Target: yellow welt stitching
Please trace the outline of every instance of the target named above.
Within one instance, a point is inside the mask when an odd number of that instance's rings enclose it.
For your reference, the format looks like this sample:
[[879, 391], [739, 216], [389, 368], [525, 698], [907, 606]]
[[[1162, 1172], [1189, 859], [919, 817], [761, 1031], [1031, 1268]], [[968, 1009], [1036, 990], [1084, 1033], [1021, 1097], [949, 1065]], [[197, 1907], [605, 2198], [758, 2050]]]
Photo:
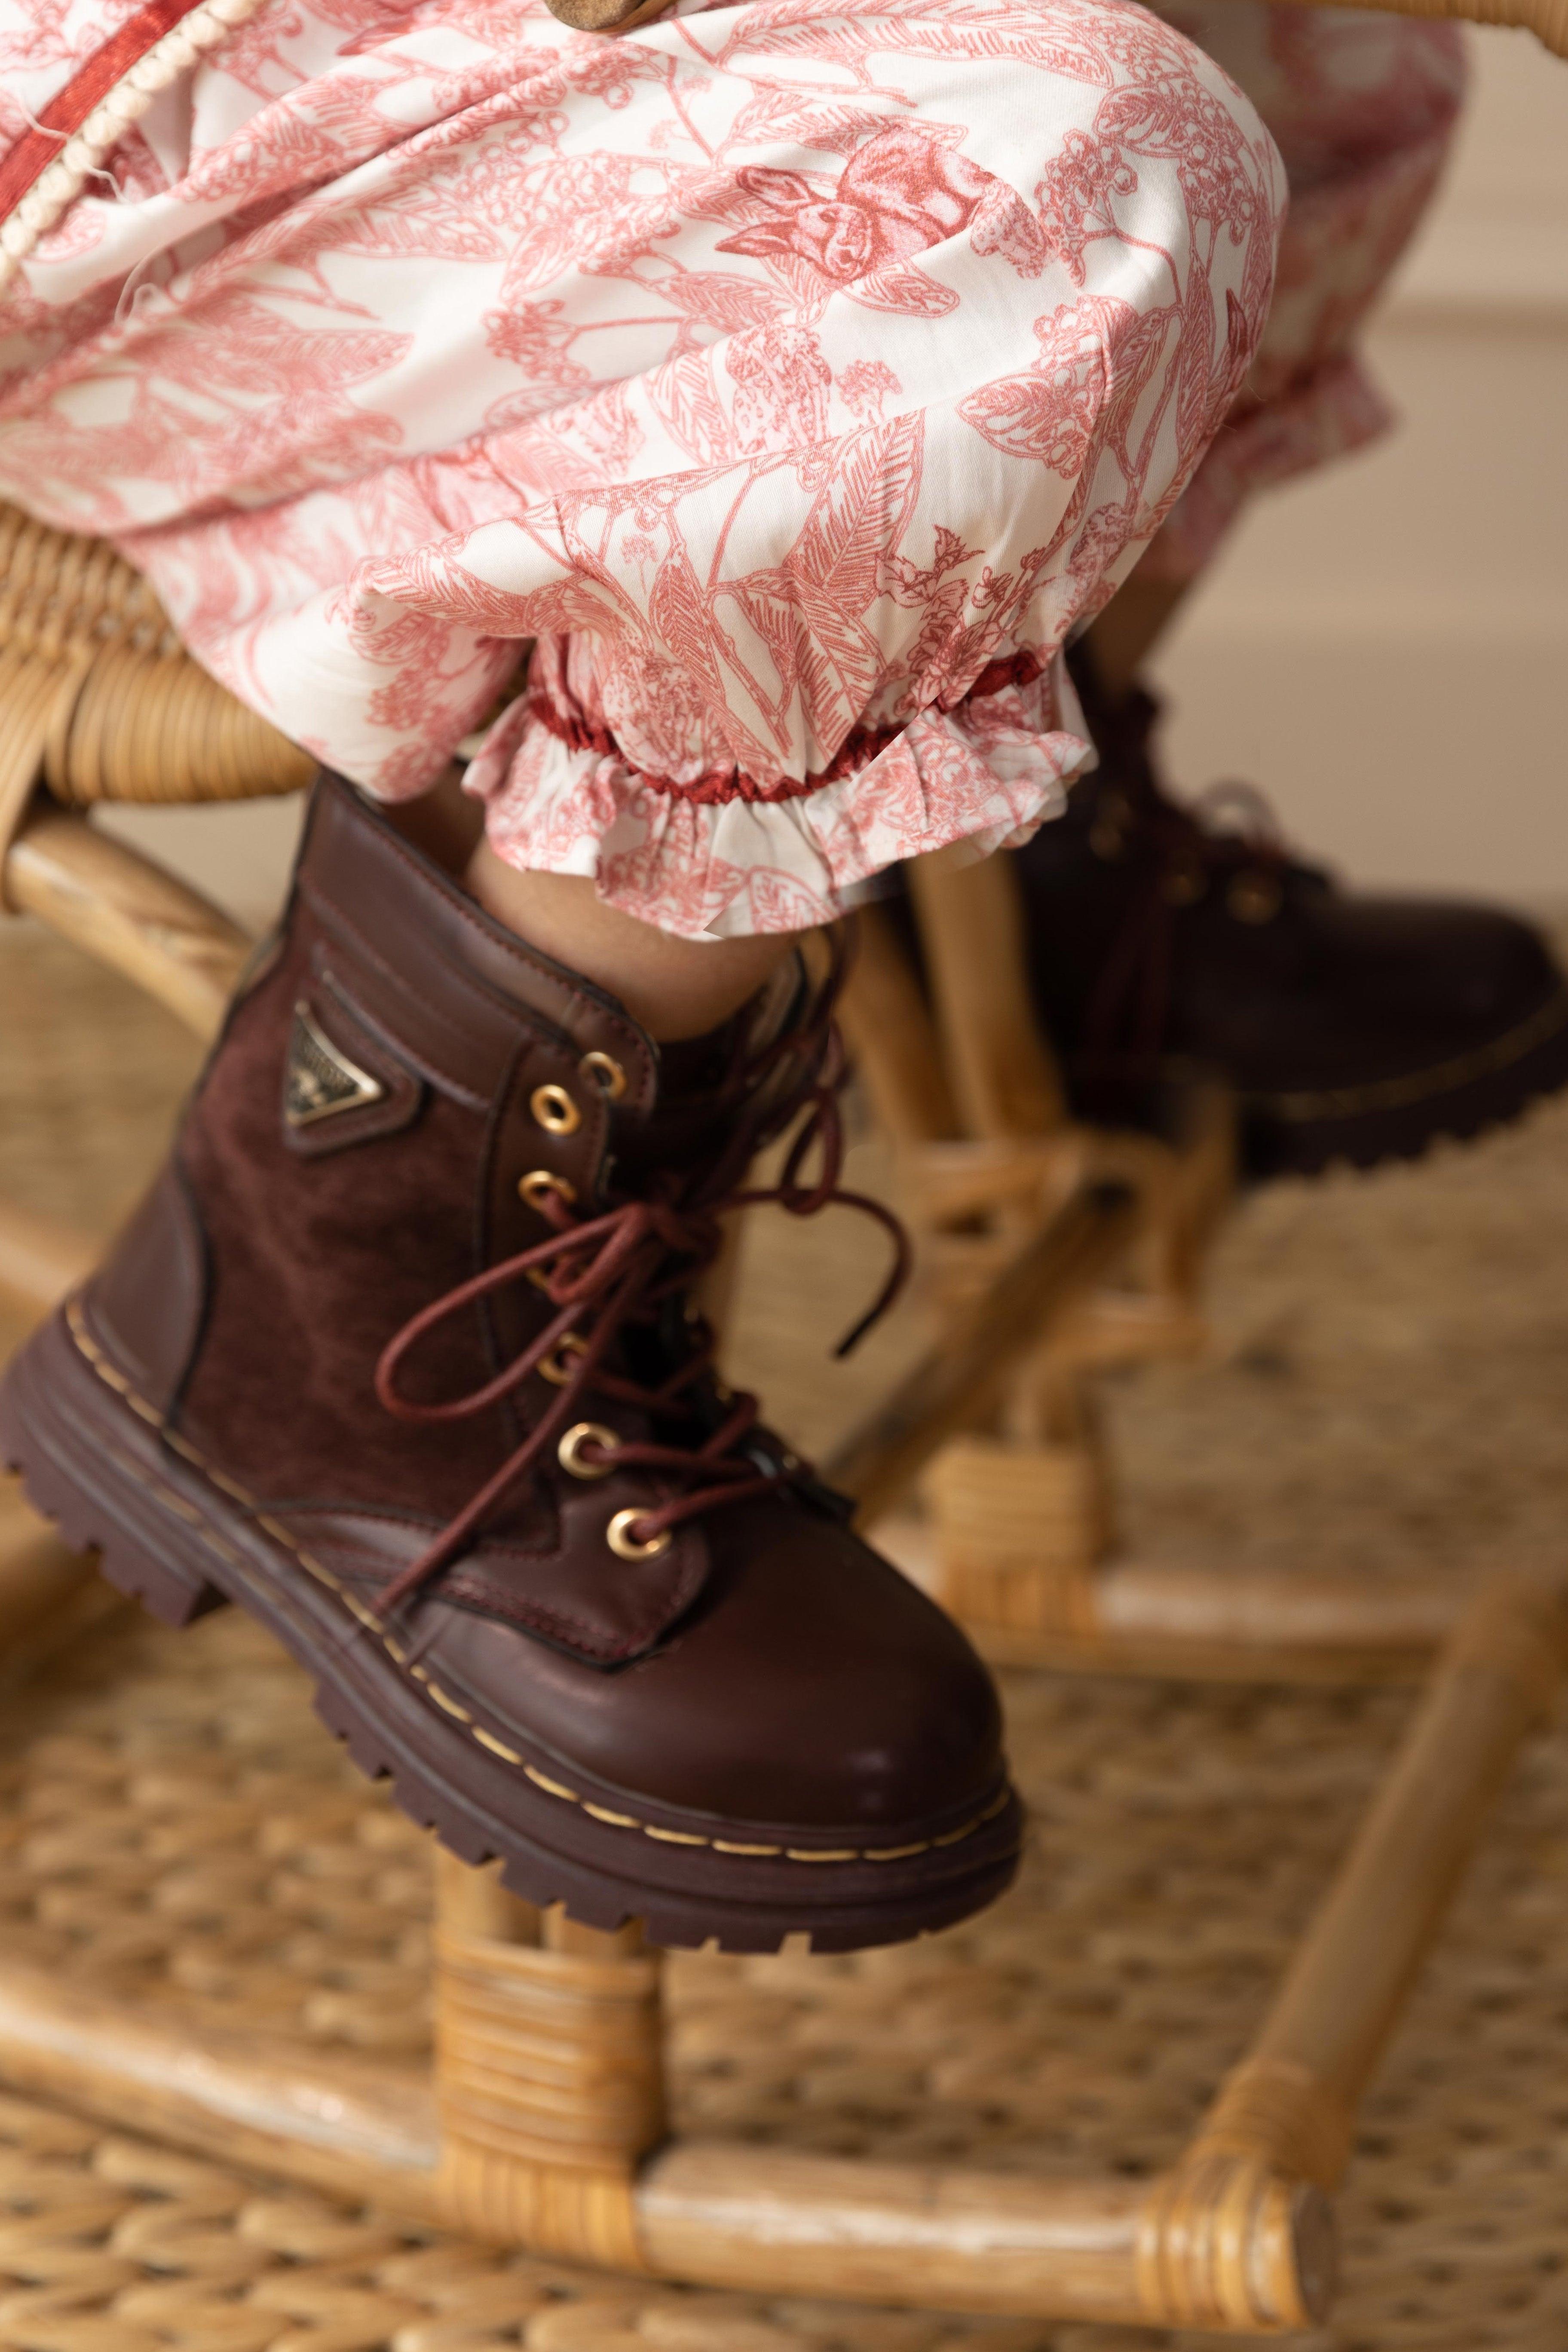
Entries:
[[[316, 1580], [352, 1604], [352, 1597], [340, 1579], [297, 1543], [290, 1542], [289, 1549], [292, 1549], [300, 1562]], [[366, 1622], [374, 1625], [377, 1622], [374, 1618], [367, 1618]]]
[[203, 1515], [172, 1490], [160, 1486], [151, 1488], [164, 1505], [188, 1524], [205, 1529]]
[[[594, 1818], [614, 1826], [634, 1828], [656, 1842], [695, 1847], [744, 1858], [786, 1858], [799, 1863], [893, 1862], [958, 1843], [997, 1816], [1010, 1801], [1011, 1791], [1005, 1788], [985, 1811], [954, 1832], [910, 1845], [880, 1849], [805, 1850], [727, 1841], [660, 1828], [597, 1806], [536, 1769], [523, 1757], [474, 1722], [470, 1715], [441, 1691], [420, 1664], [406, 1665], [406, 1654], [338, 1578], [306, 1552], [288, 1529], [261, 1512], [256, 1499], [169, 1427], [164, 1417], [135, 1394], [131, 1383], [111, 1366], [83, 1324], [78, 1299], [68, 1300], [65, 1316], [73, 1339], [97, 1376], [129, 1402], [141, 1417], [158, 1429], [168, 1444], [246, 1509], [257, 1526], [282, 1543], [311, 1575], [342, 1599], [359, 1622], [374, 1631], [392, 1660], [423, 1683], [437, 1704], [467, 1727], [475, 1740], [508, 1763], [520, 1767], [533, 1783], [556, 1799], [580, 1806]], [[233, 1565], [244, 1566], [243, 1557], [215, 1533], [199, 1511], [126, 1463], [122, 1466], [162, 1502], [196, 1528], [205, 1547]]]
[[524, 1764], [524, 1759], [518, 1753], [491, 1735], [481, 1727], [475, 1725], [473, 1728], [473, 1737], [483, 1746], [511, 1764], [521, 1766]]
[[239, 1502], [247, 1510], [254, 1515], [256, 1508], [255, 1500], [243, 1486], [213, 1465], [204, 1462], [203, 1466], [205, 1473], [219, 1489]]
[[428, 1682], [427, 1686], [430, 1696], [445, 1712], [466, 1724], [471, 1723], [473, 1719], [470, 1714], [453, 1700], [434, 1682]]

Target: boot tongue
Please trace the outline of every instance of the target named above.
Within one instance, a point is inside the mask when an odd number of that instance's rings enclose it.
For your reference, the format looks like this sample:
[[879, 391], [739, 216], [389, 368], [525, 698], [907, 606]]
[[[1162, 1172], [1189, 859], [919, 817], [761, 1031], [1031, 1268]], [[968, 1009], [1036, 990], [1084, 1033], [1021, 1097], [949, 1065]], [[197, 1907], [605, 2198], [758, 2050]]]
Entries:
[[[710, 1033], [660, 1045], [658, 1103], [647, 1115], [616, 1120], [615, 1149], [618, 1168], [616, 1189], [633, 1189], [658, 1171], [697, 1176], [721, 1157], [742, 1147], [738, 1178], [750, 1153], [742, 1150], [744, 1134], [765, 1124], [764, 1101], [784, 1087], [747, 1085], [746, 1073], [801, 1019], [809, 1003], [809, 985], [798, 958], [790, 960], [740, 1011]], [[790, 1055], [781, 1054], [770, 1065], [784, 1081]]]

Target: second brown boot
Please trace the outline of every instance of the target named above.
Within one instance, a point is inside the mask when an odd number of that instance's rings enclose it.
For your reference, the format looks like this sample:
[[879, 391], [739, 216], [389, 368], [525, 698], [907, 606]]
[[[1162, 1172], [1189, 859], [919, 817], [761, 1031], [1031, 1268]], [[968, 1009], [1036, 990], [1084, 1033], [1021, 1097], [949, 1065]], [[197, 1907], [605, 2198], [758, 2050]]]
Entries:
[[689, 1297], [757, 1145], [806, 1108], [834, 1160], [824, 1011], [797, 973], [713, 1038], [661, 1055], [616, 1003], [498, 926], [341, 782], [318, 788], [285, 928], [237, 1004], [189, 1108], [174, 1157], [104, 1269], [25, 1348], [0, 1391], [0, 1450], [74, 1544], [99, 1546], [108, 1577], [175, 1622], [226, 1598], [261, 1617], [316, 1678], [321, 1712], [368, 1771], [391, 1775], [399, 1802], [471, 1863], [500, 1854], [515, 1892], [605, 1928], [638, 1916], [656, 1942], [761, 1951], [802, 1930], [825, 1950], [900, 1939], [965, 1916], [1006, 1886], [1020, 1843], [990, 1678], [952, 1622], [852, 1532], [842, 1506], [711, 1372], [710, 1337]]
[[1250, 794], [1234, 793], [1238, 829], [1181, 804], [1163, 788], [1152, 753], [1158, 705], [1139, 688], [1115, 698], [1100, 688], [1081, 646], [1068, 656], [1101, 763], [1071, 789], [1065, 815], [1045, 826], [1013, 860], [1025, 903], [1034, 994], [1047, 1031], [1064, 1060], [1076, 1108], [1091, 1118], [1125, 1094], [1124, 1081], [1176, 1058], [1222, 1069], [1239, 1091], [1245, 1166], [1253, 1177], [1313, 1172], [1338, 1160], [1363, 1166], [1420, 1154], [1438, 1137], [1466, 1138], [1517, 1115], [1533, 1099], [1568, 1085], [1568, 985], [1539, 931], [1515, 916], [1483, 905], [1350, 891], [1281, 847]]

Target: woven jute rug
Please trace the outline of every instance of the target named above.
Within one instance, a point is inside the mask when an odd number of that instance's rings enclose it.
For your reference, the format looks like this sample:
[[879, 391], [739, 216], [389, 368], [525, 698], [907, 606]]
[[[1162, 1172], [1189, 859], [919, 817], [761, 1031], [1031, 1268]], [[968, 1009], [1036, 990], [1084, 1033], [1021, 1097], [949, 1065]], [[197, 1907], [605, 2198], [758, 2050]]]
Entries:
[[[1406, 1718], [1408, 1693], [1222, 1689], [1017, 1675], [1005, 1678], [1013, 1750], [1034, 1823], [1020, 1886], [981, 1922], [917, 1946], [851, 1959], [677, 1958], [668, 1973], [677, 2126], [802, 2147], [1058, 2172], [1164, 2165], [1247, 2038]], [[1212, 1356], [1129, 1381], [1112, 1404], [1134, 1538], [1193, 1552], [1467, 1577], [1480, 1559], [1561, 1550], [1568, 1486], [1568, 1111], [1551, 1108], [1501, 1138], [1372, 1178], [1275, 1190], [1243, 1209], [1217, 1255]], [[174, 1636], [117, 1611], [37, 1683], [0, 1697], [0, 1937], [5, 1951], [115, 1999], [418, 2066], [426, 2047], [427, 1842], [353, 1773], [312, 1718], [305, 1684], [255, 1628], [226, 1613]], [[16, 2352], [1125, 2352], [1173, 2339], [1115, 2330], [974, 2322], [627, 2284], [488, 2252], [164, 2151], [27, 2103], [0, 2100], [0, 2347]], [[1334, 2324], [1310, 2352], [1560, 2352], [1568, 2336], [1568, 1741], [1529, 1752], [1371, 2099], [1342, 2210], [1349, 2281]], [[0, 1184], [35, 1206], [105, 1228], [135, 1195], [196, 1057], [174, 1025], [52, 943], [20, 934], [0, 943]], [[848, 1219], [814, 1232], [758, 1220], [734, 1358], [803, 1444], [824, 1447], [921, 1335], [913, 1306], [844, 1372], [826, 1370], [821, 1349], [860, 1303], [868, 1250]]]

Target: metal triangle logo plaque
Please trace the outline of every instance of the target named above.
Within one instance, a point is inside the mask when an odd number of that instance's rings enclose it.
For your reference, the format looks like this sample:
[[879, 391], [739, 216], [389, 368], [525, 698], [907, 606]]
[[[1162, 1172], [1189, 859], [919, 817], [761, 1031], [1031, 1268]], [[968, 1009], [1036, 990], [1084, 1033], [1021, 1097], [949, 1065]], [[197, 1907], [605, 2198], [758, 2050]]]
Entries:
[[323, 1034], [302, 1002], [296, 1005], [285, 1078], [284, 1114], [287, 1125], [297, 1129], [384, 1099], [387, 1090], [378, 1079], [360, 1067]]

